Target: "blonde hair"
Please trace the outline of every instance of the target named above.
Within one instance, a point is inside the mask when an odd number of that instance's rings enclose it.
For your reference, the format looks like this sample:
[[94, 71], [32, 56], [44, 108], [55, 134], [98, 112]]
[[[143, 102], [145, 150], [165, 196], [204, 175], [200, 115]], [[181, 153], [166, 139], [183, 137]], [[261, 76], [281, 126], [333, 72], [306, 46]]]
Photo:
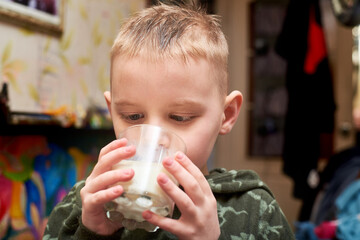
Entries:
[[219, 83], [221, 94], [227, 93], [228, 83], [228, 75], [227, 71], [228, 57], [228, 47], [226, 39], [221, 29], [218, 17], [214, 15], [207, 15], [205, 11], [193, 5], [184, 5], [178, 6], [172, 5], [160, 4], [160, 5], [144, 9], [133, 16], [123, 23], [113, 45], [111, 52], [111, 62], [118, 56], [131, 58], [139, 56], [144, 57], [152, 61], [159, 61], [166, 58], [181, 59], [186, 63], [190, 56], [193, 59], [203, 58], [213, 64], [216, 78]]

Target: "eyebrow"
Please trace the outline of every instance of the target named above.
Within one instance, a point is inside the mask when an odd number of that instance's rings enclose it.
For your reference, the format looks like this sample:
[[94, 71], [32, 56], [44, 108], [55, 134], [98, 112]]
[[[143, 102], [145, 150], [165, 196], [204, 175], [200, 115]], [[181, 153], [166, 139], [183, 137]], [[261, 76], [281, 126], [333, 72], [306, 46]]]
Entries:
[[194, 100], [188, 99], [179, 99], [181, 100], [177, 100], [169, 105], [171, 107], [178, 107], [187, 106], [200, 107], [203, 105], [199, 102]]
[[[168, 105], [170, 107], [185, 107], [189, 106], [196, 107], [202, 107], [203, 104], [197, 101], [190, 99], [178, 99]], [[117, 107], [128, 107], [139, 106], [135, 103], [131, 102], [127, 100], [121, 99], [119, 99], [114, 101], [114, 105]]]
[[125, 100], [115, 100], [114, 103], [115, 106], [135, 106], [137, 105], [129, 101]]

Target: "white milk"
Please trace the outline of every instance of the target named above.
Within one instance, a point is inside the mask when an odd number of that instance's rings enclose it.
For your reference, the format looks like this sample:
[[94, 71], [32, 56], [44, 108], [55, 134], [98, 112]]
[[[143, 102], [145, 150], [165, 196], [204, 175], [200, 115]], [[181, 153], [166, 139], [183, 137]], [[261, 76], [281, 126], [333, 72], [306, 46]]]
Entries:
[[161, 216], [171, 216], [172, 214], [174, 205], [172, 199], [168, 197], [158, 184], [157, 181], [157, 177], [161, 171], [166, 174], [174, 183], [178, 185], [176, 179], [172, 176], [163, 168], [162, 163], [158, 163], [129, 160], [123, 160], [114, 166], [113, 169], [133, 169], [135, 173], [134, 177], [129, 182], [118, 182], [124, 189], [124, 194], [120, 197], [114, 200], [112, 203], [106, 204], [105, 208], [114, 214], [114, 211], [121, 213], [121, 219], [130, 220], [128, 219], [134, 220], [137, 222], [141, 222], [145, 221], [142, 216], [142, 211], [149, 210]]

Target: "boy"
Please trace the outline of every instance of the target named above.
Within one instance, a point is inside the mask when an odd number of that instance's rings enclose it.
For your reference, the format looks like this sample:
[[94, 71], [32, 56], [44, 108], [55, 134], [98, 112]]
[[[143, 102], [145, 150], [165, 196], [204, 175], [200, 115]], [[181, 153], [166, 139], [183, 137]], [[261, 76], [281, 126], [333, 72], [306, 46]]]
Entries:
[[170, 6], [162, 4], [142, 11], [123, 24], [113, 46], [111, 54], [111, 91], [104, 94], [112, 119], [116, 136], [124, 129], [135, 124], [147, 124], [158, 125], [176, 133], [186, 142], [187, 154], [179, 152], [172, 158], [164, 160], [163, 165], [179, 182], [183, 190], [172, 183], [165, 174], [159, 174], [157, 181], [161, 188], [174, 200], [176, 207], [172, 218], [161, 217], [149, 211], [143, 212], [143, 218], [161, 228], [153, 233], [142, 230], [129, 231], [123, 228], [120, 223], [110, 221], [105, 217], [104, 204], [120, 196], [123, 191], [122, 186], [108, 187], [119, 181], [128, 181], [136, 174], [132, 169], [122, 170], [111, 170], [114, 164], [135, 154], [136, 148], [126, 145], [126, 139], [115, 140], [101, 150], [97, 164], [86, 181], [79, 182], [61, 203], [54, 208], [45, 231], [44, 239], [204, 239], [294, 239], [293, 234], [281, 210], [270, 191], [253, 171], [227, 171], [223, 169], [217, 169], [209, 173], [206, 164], [218, 135], [229, 133], [237, 119], [242, 101], [241, 92], [234, 91], [227, 95], [227, 68], [228, 46], [216, 18], [189, 7]]

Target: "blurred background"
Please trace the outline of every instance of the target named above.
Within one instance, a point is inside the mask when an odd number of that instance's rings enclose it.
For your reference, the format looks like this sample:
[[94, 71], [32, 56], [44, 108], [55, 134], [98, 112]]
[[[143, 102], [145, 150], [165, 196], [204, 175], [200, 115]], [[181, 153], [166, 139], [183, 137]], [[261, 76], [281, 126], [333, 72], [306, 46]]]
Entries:
[[[243, 93], [244, 101], [238, 121], [231, 133], [218, 139], [209, 163], [209, 168], [222, 167], [229, 169], [253, 169], [271, 189], [299, 239], [310, 239], [309, 234], [315, 234], [322, 240], [323, 223], [330, 223], [331, 236], [326, 236], [329, 240], [336, 235], [333, 224], [341, 214], [335, 200], [358, 181], [360, 165], [357, 133], [360, 126], [360, 101], [358, 93], [358, 27], [360, 16], [360, 1], [324, 0], [198, 0], [209, 12], [220, 16], [222, 27], [229, 43], [229, 70], [230, 90], [239, 90]], [[0, 0], [0, 199], [0, 239], [40, 239], [49, 213], [75, 183], [89, 174], [101, 148], [115, 137], [102, 93], [109, 88], [109, 52], [117, 31], [126, 17], [137, 11], [157, 3], [153, 0], [32, 0], [22, 1]], [[350, 215], [358, 216], [360, 209], [351, 211]]]

